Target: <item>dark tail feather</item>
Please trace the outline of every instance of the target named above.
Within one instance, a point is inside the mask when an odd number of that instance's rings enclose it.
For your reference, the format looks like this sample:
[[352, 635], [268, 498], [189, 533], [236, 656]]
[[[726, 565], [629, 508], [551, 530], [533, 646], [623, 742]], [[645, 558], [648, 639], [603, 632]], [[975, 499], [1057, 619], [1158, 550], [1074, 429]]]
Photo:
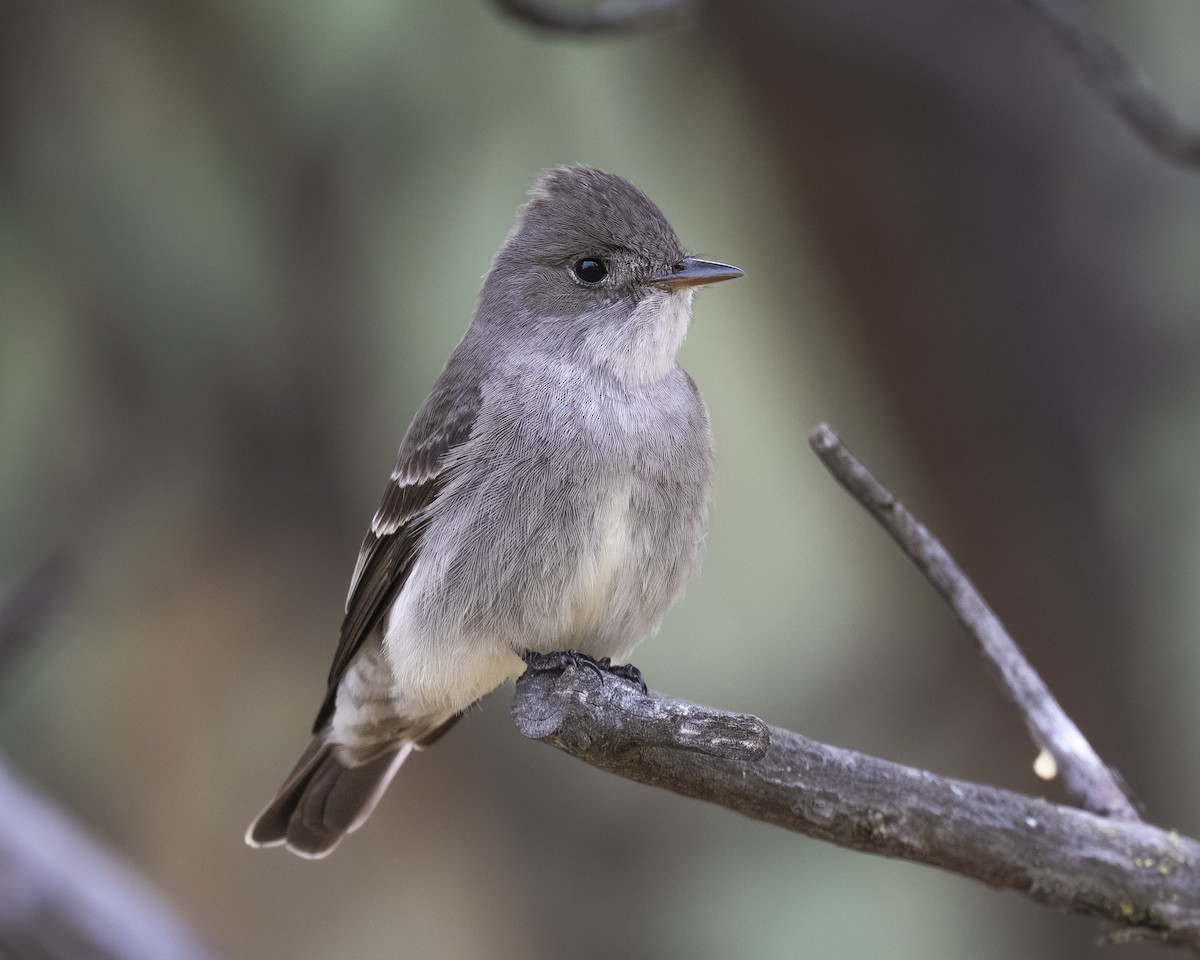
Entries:
[[250, 846], [261, 847], [285, 844], [289, 850], [305, 858], [316, 859], [328, 855], [346, 834], [355, 830], [366, 820], [414, 744], [402, 741], [374, 759], [356, 766], [346, 766], [338, 757], [335, 748], [318, 735], [309, 745], [276, 797], [251, 824], [245, 839]]

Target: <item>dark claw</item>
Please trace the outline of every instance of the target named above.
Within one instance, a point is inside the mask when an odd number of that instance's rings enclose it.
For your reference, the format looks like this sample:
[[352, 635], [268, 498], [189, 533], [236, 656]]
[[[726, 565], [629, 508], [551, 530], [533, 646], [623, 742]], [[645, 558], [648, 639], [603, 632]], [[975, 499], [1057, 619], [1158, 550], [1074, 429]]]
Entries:
[[649, 692], [640, 670], [631, 664], [613, 666], [610, 658], [605, 657], [598, 660], [575, 650], [559, 651], [543, 654], [534, 651], [526, 650], [521, 655], [527, 666], [527, 671], [541, 672], [564, 671], [569, 667], [592, 669], [602, 681], [605, 672], [630, 682], [639, 687], [644, 694]]
[[634, 665], [628, 663], [615, 666], [606, 666], [609, 672], [630, 682], [639, 687], [642, 693], [648, 694], [648, 688], [645, 682], [641, 670]]

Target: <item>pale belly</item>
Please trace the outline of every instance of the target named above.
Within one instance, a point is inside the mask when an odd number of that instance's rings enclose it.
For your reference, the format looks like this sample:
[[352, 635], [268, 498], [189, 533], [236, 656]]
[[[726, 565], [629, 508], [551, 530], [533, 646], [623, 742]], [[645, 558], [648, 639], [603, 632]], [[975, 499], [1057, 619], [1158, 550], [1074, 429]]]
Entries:
[[[525, 669], [519, 653], [576, 650], [597, 658], [608, 657], [618, 664], [626, 661], [638, 644], [654, 631], [678, 589], [661, 584], [648, 597], [643, 586], [653, 574], [656, 558], [649, 531], [638, 524], [631, 508], [632, 480], [615, 482], [600, 500], [585, 531], [575, 531], [573, 548], [561, 552], [561, 561], [569, 568], [549, 571], [542, 582], [527, 578], [524, 596], [512, 606], [496, 606], [496, 618], [485, 617], [470, 625], [450, 612], [452, 598], [443, 597], [444, 617], [422, 617], [419, 597], [429, 588], [428, 569], [419, 562], [386, 621], [382, 648], [391, 671], [391, 698], [401, 712], [412, 714], [453, 713], [463, 709]], [[536, 543], [531, 552], [554, 549]]]
[[[616, 484], [601, 501], [594, 518], [591, 542], [580, 551], [578, 568], [569, 585], [560, 616], [560, 643], [557, 649], [575, 649], [598, 656], [620, 657], [621, 637], [610, 635], [618, 621], [627, 621], [639, 599], [636, 581], [644, 560], [637, 555], [634, 532], [631, 528], [630, 505], [631, 483]], [[631, 646], [641, 640], [640, 636], [629, 641]], [[626, 628], [635, 626], [626, 622]]]

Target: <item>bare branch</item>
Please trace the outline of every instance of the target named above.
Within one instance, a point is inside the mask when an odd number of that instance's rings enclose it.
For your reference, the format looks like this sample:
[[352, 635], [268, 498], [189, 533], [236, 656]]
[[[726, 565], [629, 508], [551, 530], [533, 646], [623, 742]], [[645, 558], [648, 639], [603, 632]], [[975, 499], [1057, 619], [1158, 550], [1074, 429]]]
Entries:
[[52, 957], [58, 960], [143, 960], [150, 957], [166, 960], [213, 960], [214, 955], [200, 943], [160, 896], [130, 868], [82, 832], [66, 814], [22, 784], [0, 764], [0, 944], [0, 955], [7, 957]]
[[[1164, 158], [1185, 167], [1200, 167], [1200, 132], [1177, 118], [1125, 54], [1068, 0], [1018, 0], [1037, 16], [1086, 82], [1145, 144]], [[510, 16], [540, 28], [573, 34], [594, 35], [634, 31], [681, 22], [694, 15], [700, 0], [599, 0], [595, 4], [582, 6], [547, 0], [494, 0]]]
[[676, 745], [664, 731], [688, 728], [699, 713], [713, 730], [744, 730], [749, 719], [675, 700], [585, 668], [568, 667], [562, 674], [537, 669], [536, 662], [518, 681], [512, 709], [518, 730], [610, 773], [727, 807], [745, 815], [848, 848], [941, 867], [996, 887], [1018, 890], [1040, 903], [1109, 920], [1128, 930], [1200, 952], [1200, 843], [1140, 822], [1120, 822], [1002, 790], [954, 780], [812, 741], [784, 729], [770, 727], [768, 752], [759, 760], [736, 758], [722, 748], [702, 752], [691, 735]]
[[604, 0], [589, 6], [566, 5], [549, 0], [496, 0], [497, 5], [512, 17], [541, 28], [570, 33], [595, 35], [628, 32], [682, 22], [691, 16], [698, 6], [698, 0]]
[[[760, 759], [766, 754], [769, 744], [768, 726], [756, 717], [719, 711], [678, 701], [668, 702], [659, 698], [645, 696], [633, 683], [604, 687], [606, 710], [625, 713], [624, 722], [614, 724], [605, 732], [608, 739], [603, 748], [609, 752], [621, 752], [636, 745], [644, 747], [667, 747], [734, 761], [752, 761]], [[538, 740], [553, 736], [562, 729], [564, 720], [561, 702], [547, 699], [517, 699], [513, 704], [514, 717], [524, 736]], [[533, 656], [534, 671], [545, 669], [536, 665], [540, 658]]]
[[[0, 763], [0, 956], [65, 960], [212, 960], [216, 956], [201, 944], [167, 903], [138, 873], [94, 840], [63, 811], [21, 782]], [[75, 583], [75, 572], [66, 551], [59, 550], [29, 571], [0, 603], [0, 679], [4, 678], [14, 662], [37, 640], [41, 628]]]
[[74, 583], [74, 572], [65, 551], [58, 550], [26, 573], [0, 603], [0, 681], [6, 679], [12, 669], [40, 634], [42, 626], [61, 605]]
[[1069, 55], [1080, 75], [1147, 145], [1166, 159], [1183, 166], [1200, 168], [1200, 132], [1180, 121], [1164, 103], [1139, 71], [1116, 45], [1067, 0], [1021, 0], [1045, 25], [1061, 48]]
[[1069, 718], [978, 591], [935, 537], [848, 451], [827, 424], [821, 424], [810, 438], [811, 447], [838, 482], [883, 526], [947, 602], [974, 640], [1010, 699], [1017, 705], [1036, 744], [1053, 755], [1069, 796], [1086, 809], [1118, 820], [1140, 819], [1119, 778], [1101, 760], [1073, 721]]

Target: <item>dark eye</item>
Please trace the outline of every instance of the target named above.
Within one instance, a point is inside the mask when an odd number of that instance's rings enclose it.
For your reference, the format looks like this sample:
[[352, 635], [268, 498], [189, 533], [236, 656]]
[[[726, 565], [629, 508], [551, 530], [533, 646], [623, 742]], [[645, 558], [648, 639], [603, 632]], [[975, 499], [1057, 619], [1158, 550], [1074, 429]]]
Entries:
[[586, 283], [592, 284], [600, 282], [608, 274], [608, 268], [602, 260], [595, 258], [582, 258], [575, 263], [574, 272], [579, 279]]

